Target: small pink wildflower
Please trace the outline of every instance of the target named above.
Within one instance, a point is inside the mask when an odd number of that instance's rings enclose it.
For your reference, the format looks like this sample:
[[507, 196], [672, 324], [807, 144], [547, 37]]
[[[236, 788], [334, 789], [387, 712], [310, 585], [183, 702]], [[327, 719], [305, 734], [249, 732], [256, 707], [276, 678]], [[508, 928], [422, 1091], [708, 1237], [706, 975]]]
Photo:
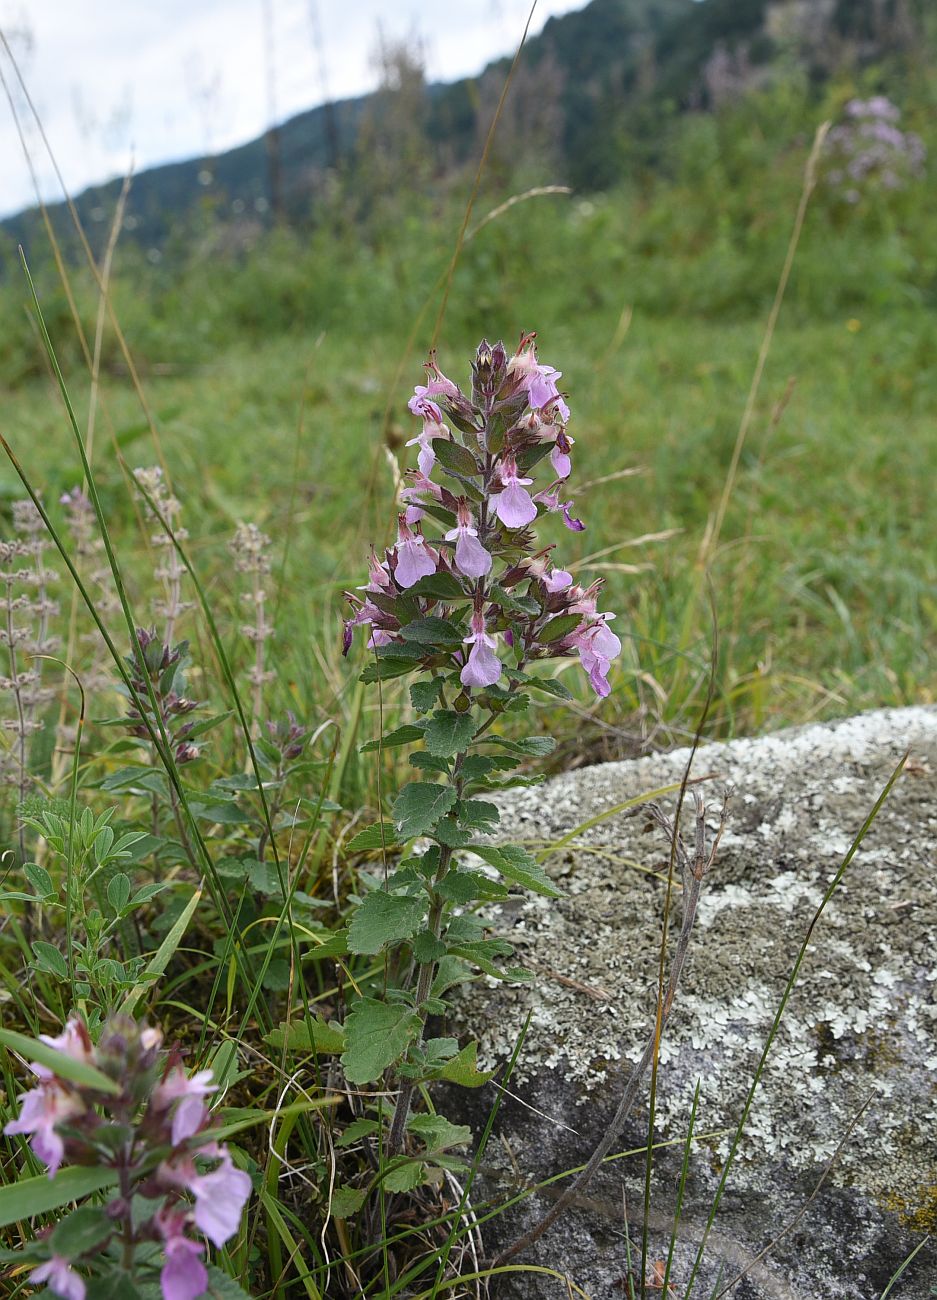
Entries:
[[472, 632], [463, 642], [472, 646], [467, 661], [461, 671], [460, 680], [464, 686], [484, 688], [493, 685], [500, 679], [502, 672], [502, 664], [495, 651], [497, 644], [495, 639], [485, 631], [484, 615], [479, 609], [473, 613], [471, 622]]
[[398, 517], [398, 541], [395, 549], [397, 563], [394, 576], [399, 586], [405, 589], [412, 587], [423, 577], [435, 573], [437, 565], [435, 553], [427, 547], [421, 534], [412, 532], [403, 515]]
[[473, 518], [465, 501], [460, 499], [457, 511], [457, 526], [445, 534], [446, 540], [456, 542], [454, 559], [456, 566], [466, 577], [477, 579], [486, 575], [492, 567], [492, 557], [478, 540], [477, 530], [473, 525]]
[[51, 1259], [34, 1270], [30, 1273], [29, 1281], [35, 1285], [46, 1281], [51, 1292], [65, 1300], [85, 1300], [86, 1292], [86, 1284], [79, 1274], [71, 1268], [69, 1260], [61, 1256], [53, 1255]]
[[533, 481], [530, 477], [519, 477], [515, 458], [509, 453], [504, 456], [499, 471], [503, 490], [491, 496], [498, 517], [505, 526], [512, 529], [523, 527], [532, 522], [537, 516], [537, 508], [525, 487]]

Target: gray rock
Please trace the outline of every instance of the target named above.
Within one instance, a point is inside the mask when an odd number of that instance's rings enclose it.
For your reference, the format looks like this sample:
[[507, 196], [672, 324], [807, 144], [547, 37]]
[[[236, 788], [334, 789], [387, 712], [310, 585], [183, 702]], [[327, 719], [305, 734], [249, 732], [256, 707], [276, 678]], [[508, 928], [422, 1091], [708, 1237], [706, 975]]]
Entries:
[[[723, 787], [731, 790], [730, 820], [716, 863], [705, 881], [690, 957], [660, 1054], [655, 1131], [657, 1141], [674, 1143], [655, 1157], [649, 1227], [651, 1261], [666, 1256], [692, 1096], [701, 1081], [695, 1141], [671, 1282], [681, 1299], [726, 1154], [736, 1124], [792, 965], [824, 892], [906, 747], [911, 758], [818, 923], [759, 1087], [693, 1294], [709, 1297], [720, 1274], [725, 1286], [803, 1209], [797, 1225], [731, 1292], [751, 1300], [879, 1297], [903, 1258], [937, 1222], [934, 1122], [937, 1112], [937, 708], [907, 708], [701, 748], [692, 765], [716, 822]], [[462, 1004], [463, 1027], [478, 1033], [488, 1066], [505, 1062], [529, 1013], [530, 1028], [503, 1102], [477, 1193], [496, 1197], [584, 1161], [609, 1121], [630, 1066], [641, 1054], [653, 1018], [668, 842], [644, 817], [605, 819], [548, 861], [547, 871], [566, 892], [562, 902], [515, 898], [491, 912], [495, 932], [506, 934], [538, 978], [535, 986], [475, 985]], [[640, 1259], [644, 1163], [639, 1155], [609, 1164], [576, 1208], [523, 1258], [566, 1274], [594, 1300], [627, 1295], [624, 1201]], [[580, 770], [504, 798], [501, 818], [513, 838], [549, 842], [627, 799], [681, 780], [689, 755], [685, 751]], [[485, 1225], [485, 1244], [491, 1253], [536, 1220], [550, 1199], [542, 1193]], [[891, 1293], [900, 1300], [923, 1300], [937, 1283], [937, 1257], [928, 1243]], [[496, 1296], [568, 1296], [567, 1286], [544, 1275], [516, 1274], [494, 1283]], [[618, 1149], [646, 1142], [647, 1091], [645, 1087]], [[857, 1112], [869, 1096], [872, 1101], [850, 1133], [818, 1194], [808, 1199]], [[466, 1103], [480, 1125], [495, 1092], [491, 1085]], [[659, 800], [669, 813], [676, 804], [672, 793]], [[677, 899], [671, 933], [680, 926]]]

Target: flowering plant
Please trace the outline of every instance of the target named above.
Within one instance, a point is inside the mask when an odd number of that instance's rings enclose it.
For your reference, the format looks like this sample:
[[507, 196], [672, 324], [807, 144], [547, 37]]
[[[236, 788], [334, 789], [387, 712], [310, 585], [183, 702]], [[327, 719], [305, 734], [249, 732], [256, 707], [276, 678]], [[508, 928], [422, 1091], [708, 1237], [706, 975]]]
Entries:
[[[534, 857], [524, 847], [488, 842], [500, 819], [496, 804], [476, 796], [531, 778], [505, 778], [528, 757], [550, 753], [550, 737], [507, 738], [494, 728], [503, 714], [524, 712], [534, 691], [570, 698], [559, 681], [530, 671], [541, 660], [577, 656], [598, 696], [609, 694], [609, 669], [622, 645], [608, 625], [614, 616], [597, 610], [600, 581], [584, 589], [552, 561], [553, 545], [539, 546], [533, 528], [541, 517], [556, 513], [573, 532], [584, 529], [565, 488], [572, 469], [569, 407], [557, 386], [561, 373], [538, 361], [532, 333], [509, 358], [502, 343], [478, 345], [468, 396], [428, 358], [426, 384], [417, 386], [408, 408], [422, 424], [409, 445], [418, 445], [418, 468], [407, 473], [395, 546], [372, 556], [363, 595], [346, 593], [353, 612], [345, 624], [344, 649], [348, 653], [356, 626], [366, 626], [374, 660], [361, 675], [365, 683], [416, 674], [409, 694], [417, 719], [363, 748], [420, 744], [409, 760], [420, 778], [405, 785], [393, 803], [393, 822], [368, 828], [351, 842], [351, 849], [388, 849], [425, 837], [430, 847], [409, 854], [360, 903], [348, 932], [352, 953], [392, 953], [391, 972], [414, 972], [415, 990], [400, 978], [385, 1002], [363, 996], [345, 1020], [343, 1066], [351, 1083], [372, 1083], [386, 1071], [402, 1081], [386, 1147], [393, 1158], [403, 1147], [412, 1094], [418, 1083], [440, 1077], [472, 1085], [487, 1077], [474, 1071], [475, 1045], [459, 1050], [453, 1038], [423, 1039], [426, 1020], [447, 1008], [442, 993], [472, 967], [497, 978], [526, 979], [524, 971], [503, 968], [512, 946], [487, 935], [475, 911], [483, 901], [505, 897], [513, 884], [556, 898], [559, 894]], [[534, 491], [534, 470], [546, 460], [551, 468], [545, 487]]]
[[854, 98], [845, 105], [845, 121], [833, 128], [827, 138], [827, 151], [830, 161], [827, 173], [828, 181], [849, 204], [857, 204], [864, 193], [903, 189], [911, 180], [922, 176], [926, 157], [926, 148], [920, 137], [898, 127], [902, 111], [885, 96], [877, 95], [865, 100]]
[[37, 1058], [31, 1069], [40, 1082], [20, 1098], [20, 1114], [3, 1129], [7, 1135], [28, 1134], [33, 1153], [48, 1167], [48, 1177], [53, 1180], [63, 1164], [93, 1167], [104, 1174], [97, 1186], [113, 1189], [113, 1198], [103, 1205], [84, 1204], [59, 1221], [50, 1234], [27, 1248], [37, 1266], [29, 1276], [32, 1283], [46, 1282], [51, 1292], [68, 1300], [86, 1300], [88, 1272], [93, 1278], [91, 1294], [134, 1296], [157, 1274], [163, 1300], [195, 1300], [209, 1288], [209, 1271], [202, 1258], [206, 1247], [188, 1234], [192, 1226], [219, 1248], [235, 1234], [252, 1187], [249, 1175], [235, 1167], [229, 1149], [212, 1137], [212, 1120], [204, 1099], [215, 1090], [210, 1070], [186, 1076], [178, 1050], [161, 1053], [162, 1032], [118, 1016], [106, 1023], [96, 1046], [82, 1021], [72, 1017], [58, 1037], [42, 1035], [40, 1043], [23, 1045], [23, 1052]]

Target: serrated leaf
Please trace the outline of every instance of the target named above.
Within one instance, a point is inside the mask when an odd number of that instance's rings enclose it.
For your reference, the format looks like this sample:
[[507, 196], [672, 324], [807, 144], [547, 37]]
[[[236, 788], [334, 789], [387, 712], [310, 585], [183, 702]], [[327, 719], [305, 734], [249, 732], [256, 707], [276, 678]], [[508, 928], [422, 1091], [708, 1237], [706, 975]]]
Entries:
[[367, 742], [359, 748], [359, 753], [373, 752], [380, 749], [387, 749], [415, 742], [421, 739], [424, 729], [422, 725], [408, 724], [397, 728], [380, 739]]
[[480, 872], [460, 868], [449, 871], [437, 887], [439, 895], [455, 905], [463, 905], [476, 901], [486, 901], [507, 897], [509, 892], [506, 886]]
[[413, 621], [401, 628], [400, 635], [405, 641], [420, 646], [437, 647], [461, 646], [465, 633], [464, 627], [448, 620], [432, 616], [428, 616]]
[[534, 689], [563, 700], [568, 701], [574, 698], [571, 692], [557, 679], [537, 677], [523, 677], [523, 685], [528, 688]]
[[251, 1300], [249, 1293], [245, 1292], [236, 1281], [213, 1264], [208, 1264], [207, 1269], [209, 1281], [208, 1288], [204, 1295], [211, 1300]]
[[497, 846], [475, 845], [473, 851], [508, 880], [545, 897], [558, 898], [563, 897], [562, 893], [547, 876], [535, 858], [520, 846], [507, 844]]
[[119, 871], [109, 882], [107, 888], [107, 899], [114, 911], [120, 913], [130, 900], [132, 889], [131, 881], [125, 873]]
[[424, 738], [426, 749], [429, 753], [438, 757], [453, 757], [467, 749], [474, 737], [477, 721], [471, 710], [461, 713], [451, 710], [437, 710], [426, 727]]
[[350, 952], [361, 955], [375, 955], [388, 945], [412, 937], [424, 922], [428, 901], [424, 892], [421, 896], [391, 895], [377, 889], [366, 896], [355, 912], [348, 933], [348, 944]]
[[359, 1189], [346, 1186], [338, 1186], [333, 1189], [329, 1207], [332, 1218], [340, 1220], [349, 1218], [355, 1214], [361, 1209], [367, 1194], [367, 1189]]
[[413, 660], [400, 658], [384, 658], [375, 663], [369, 663], [363, 670], [359, 676], [359, 681], [364, 684], [371, 684], [405, 675], [419, 668], [419, 663]]
[[252, 888], [259, 893], [267, 897], [282, 898], [282, 890], [275, 863], [255, 861], [248, 862], [248, 879]]
[[393, 805], [393, 815], [400, 837], [404, 840], [427, 833], [444, 816], [454, 807], [457, 797], [454, 787], [433, 783], [413, 782], [406, 784]]
[[471, 1041], [457, 1055], [440, 1069], [437, 1077], [460, 1086], [471, 1088], [480, 1087], [494, 1076], [495, 1071], [480, 1072], [477, 1068], [477, 1042]]
[[440, 690], [442, 683], [438, 677], [412, 683], [409, 689], [412, 704], [417, 713], [426, 713], [438, 702]]
[[276, 1050], [286, 1050], [290, 1052], [314, 1052], [326, 1054], [339, 1054], [345, 1049], [345, 1036], [341, 1026], [328, 1024], [321, 1015], [314, 1017], [310, 1024], [303, 1020], [281, 1025], [265, 1035], [263, 1041]]
[[452, 817], [448, 816], [439, 821], [432, 833], [439, 842], [451, 848], [463, 848], [468, 846], [472, 843], [473, 837], [472, 831], [461, 827]]
[[551, 754], [557, 746], [554, 738], [549, 736], [532, 736], [514, 740], [503, 737], [490, 735], [485, 737], [486, 742], [497, 744], [515, 754], [533, 757], [545, 757]]
[[58, 1223], [51, 1234], [49, 1245], [54, 1254], [70, 1259], [75, 1259], [98, 1246], [115, 1231], [114, 1221], [108, 1218], [102, 1207], [81, 1206]]
[[377, 1081], [385, 1070], [401, 1058], [422, 1027], [420, 1019], [408, 1006], [391, 1005], [369, 998], [361, 998], [354, 1005], [345, 1022], [346, 1049], [341, 1058], [347, 1080], [355, 1084], [364, 1084]]
[[417, 1160], [409, 1160], [386, 1172], [382, 1180], [384, 1189], [389, 1192], [405, 1193], [412, 1190], [421, 1184], [424, 1180], [424, 1166], [422, 1162]]
[[336, 1147], [343, 1148], [352, 1145], [364, 1137], [371, 1136], [379, 1130], [377, 1120], [360, 1117], [348, 1124], [336, 1141]]
[[408, 1130], [416, 1135], [425, 1143], [428, 1154], [444, 1151], [455, 1146], [465, 1145], [471, 1141], [472, 1133], [470, 1126], [454, 1124], [440, 1114], [413, 1114], [408, 1123]]
[[446, 953], [446, 945], [429, 931], [422, 931], [415, 939], [412, 946], [414, 960], [421, 965], [436, 961]]
[[496, 805], [485, 800], [473, 799], [461, 800], [458, 809], [458, 819], [460, 826], [486, 833], [490, 831], [500, 823], [500, 814]]
[[389, 849], [398, 843], [398, 837], [394, 826], [390, 823], [376, 823], [366, 828], [353, 837], [346, 846], [347, 852], [357, 852], [371, 850]]
[[420, 769], [435, 772], [447, 776], [451, 767], [446, 760], [427, 753], [421, 750], [409, 755], [409, 761], [411, 765]]

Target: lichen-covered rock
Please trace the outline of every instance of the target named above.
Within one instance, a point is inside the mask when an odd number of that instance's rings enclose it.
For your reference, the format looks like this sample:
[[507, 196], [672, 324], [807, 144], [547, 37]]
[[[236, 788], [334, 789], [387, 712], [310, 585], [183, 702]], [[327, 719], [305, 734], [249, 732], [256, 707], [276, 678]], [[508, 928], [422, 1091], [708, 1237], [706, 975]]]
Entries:
[[[697, 1081], [701, 1080], [697, 1127], [671, 1285], [681, 1298], [731, 1138], [719, 1132], [735, 1127], [796, 955], [822, 897], [905, 749], [911, 749], [905, 770], [849, 866], [816, 928], [761, 1081], [694, 1293], [709, 1296], [720, 1270], [724, 1287], [799, 1213], [863, 1103], [871, 1097], [819, 1190], [791, 1232], [734, 1289], [737, 1297], [878, 1297], [910, 1248], [937, 1224], [937, 950], [937, 708], [908, 708], [700, 748], [692, 765], [716, 822], [723, 788], [731, 790], [730, 821], [715, 865], [706, 880], [688, 965], [660, 1052], [655, 1139], [682, 1142]], [[669, 844], [645, 819], [614, 815], [548, 860], [547, 870], [565, 891], [564, 901], [513, 899], [491, 915], [538, 977], [535, 986], [475, 987], [461, 1007], [465, 1025], [478, 1031], [488, 1064], [505, 1062], [528, 1013], [532, 1020], [513, 1078], [486, 1159], [486, 1191], [503, 1193], [520, 1176], [534, 1181], [582, 1161], [610, 1119], [630, 1064], [641, 1054], [653, 1018]], [[589, 1190], [587, 1202], [529, 1252], [527, 1260], [560, 1269], [594, 1298], [627, 1295], [623, 1185], [633, 1239], [641, 1240], [644, 1158], [618, 1160]], [[512, 794], [501, 806], [512, 838], [548, 843], [627, 799], [681, 781], [689, 754], [680, 752], [588, 768]], [[650, 1225], [652, 1261], [666, 1254], [682, 1151], [676, 1145], [656, 1157]], [[937, 1283], [937, 1258], [926, 1245], [892, 1293], [899, 1300], [923, 1300]], [[566, 1296], [566, 1286], [539, 1274], [501, 1279], [499, 1295]], [[489, 1250], [537, 1218], [535, 1201], [487, 1225]], [[621, 1149], [642, 1144], [647, 1120], [646, 1088], [627, 1128]], [[673, 794], [659, 800], [672, 812]]]

